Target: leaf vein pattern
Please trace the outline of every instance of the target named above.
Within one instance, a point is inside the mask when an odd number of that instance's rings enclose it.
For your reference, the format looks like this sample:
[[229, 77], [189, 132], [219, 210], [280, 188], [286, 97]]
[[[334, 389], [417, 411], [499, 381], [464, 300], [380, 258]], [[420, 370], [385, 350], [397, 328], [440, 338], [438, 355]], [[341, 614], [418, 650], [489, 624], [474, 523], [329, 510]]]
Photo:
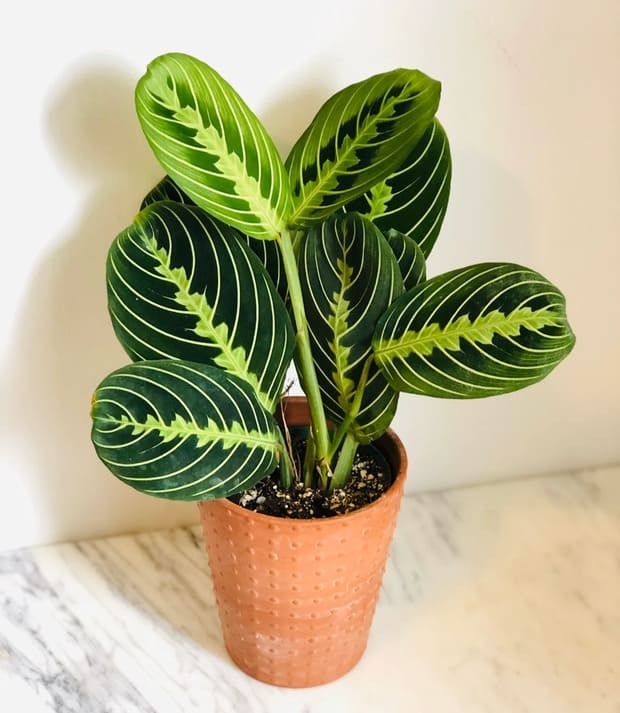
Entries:
[[[273, 229], [273, 236], [277, 235], [282, 227], [277, 212], [266, 197], [262, 193], [259, 181], [253, 176], [248, 173], [244, 158], [229, 150], [226, 140], [213, 125], [206, 125], [199, 110], [189, 105], [181, 106], [180, 100], [176, 92], [172, 88], [166, 87], [160, 91], [159, 101], [171, 111], [174, 119], [188, 128], [195, 131], [194, 140], [214, 158], [214, 167], [221, 176], [233, 184], [235, 194], [241, 199], [247, 201], [250, 207], [255, 206], [258, 199], [261, 212]], [[240, 121], [231, 105], [230, 110], [238, 126]]]
[[204, 294], [191, 292], [189, 279], [183, 267], [171, 268], [170, 263], [170, 256], [164, 248], [159, 248], [155, 238], [148, 238], [149, 246], [159, 262], [155, 270], [176, 287], [175, 300], [189, 312], [197, 317], [197, 323], [193, 330], [197, 335], [209, 341], [211, 345], [219, 349], [221, 353], [213, 360], [216, 364], [225, 370], [238, 376], [243, 379], [255, 389], [261, 403], [269, 407], [271, 406], [271, 400], [269, 396], [262, 392], [257, 375], [250, 371], [248, 358], [244, 348], [240, 346], [234, 346], [227, 325], [223, 322], [215, 325], [215, 309], [207, 301]]
[[534, 311], [529, 307], [520, 307], [507, 314], [495, 309], [472, 321], [466, 313], [443, 327], [436, 323], [427, 324], [417, 331], [412, 330], [397, 338], [381, 340], [376, 351], [377, 358], [380, 360], [389, 354], [391, 358], [396, 357], [406, 358], [411, 355], [425, 356], [431, 354], [436, 348], [448, 351], [459, 351], [461, 339], [473, 344], [491, 344], [495, 336], [510, 337], [518, 336], [522, 328], [532, 331], [536, 331], [548, 326], [559, 326], [564, 320], [557, 314], [547, 309]]
[[155, 432], [162, 437], [162, 442], [166, 443], [178, 438], [185, 439], [192, 436], [197, 438], [196, 447], [203, 447], [215, 441], [219, 442], [226, 451], [241, 445], [249, 447], [258, 446], [271, 451], [275, 451], [277, 446], [277, 439], [272, 433], [268, 436], [256, 430], [246, 430], [239, 422], [233, 422], [227, 427], [218, 426], [213, 419], [208, 419], [207, 425], [199, 425], [182, 417], [180, 414], [176, 414], [169, 424], [151, 414], [147, 415], [145, 421], [137, 421], [124, 414], [116, 421], [122, 427], [132, 427], [132, 435], [140, 435]]

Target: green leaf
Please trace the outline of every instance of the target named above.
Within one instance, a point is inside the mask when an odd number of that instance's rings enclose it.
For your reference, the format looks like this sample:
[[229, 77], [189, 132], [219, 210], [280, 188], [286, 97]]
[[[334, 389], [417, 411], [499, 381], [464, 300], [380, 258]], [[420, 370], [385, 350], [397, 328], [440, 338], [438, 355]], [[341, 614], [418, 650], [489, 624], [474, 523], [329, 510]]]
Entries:
[[[365, 363], [372, 353], [371, 341], [376, 323], [393, 299], [403, 292], [403, 284], [396, 260], [384, 237], [370, 221], [357, 214], [338, 213], [318, 227], [311, 229], [303, 242], [299, 258], [300, 277], [318, 380], [327, 414], [337, 423], [342, 423], [350, 415]], [[387, 428], [394, 415], [398, 394], [389, 387], [381, 373], [375, 366], [371, 366], [360, 410], [351, 428], [357, 440], [364, 443], [374, 440]]]
[[178, 186], [198, 205], [211, 214], [245, 234], [258, 239], [274, 239], [286, 225], [291, 210], [291, 198], [288, 177], [276, 148], [260, 121], [231, 86], [214, 70], [206, 64], [185, 54], [173, 53], [160, 56], [151, 63], [136, 87], [136, 108], [144, 133], [156, 157]]
[[294, 146], [286, 162], [291, 180], [294, 208], [290, 223], [294, 226], [310, 226], [319, 222], [381, 181], [395, 170], [418, 142], [431, 122], [438, 106], [440, 94], [440, 84], [417, 70], [397, 69], [367, 79], [347, 87], [330, 98], [321, 108], [307, 129]]
[[258, 259], [233, 229], [220, 223], [197, 207], [170, 202], [158, 202], [149, 206], [138, 215], [131, 226], [120, 234], [110, 248], [107, 265], [108, 301], [114, 329], [121, 343], [133, 360], [173, 358], [216, 365], [246, 381], [255, 389], [262, 404], [271, 412], [279, 399], [294, 347], [294, 336], [286, 308]]
[[[287, 285], [279, 249], [275, 241], [257, 240], [241, 233], [235, 231], [239, 238], [246, 242], [259, 259], [267, 271], [280, 295], [285, 299], [287, 295]], [[141, 204], [141, 210], [154, 203], [164, 200], [170, 200], [188, 205], [196, 204], [179, 188], [169, 176], [165, 176], [145, 197]]]
[[279, 434], [274, 419], [259, 403], [251, 387], [243, 381], [213, 366], [176, 360], [156, 360], [136, 363], [112, 372], [98, 387], [93, 398], [92, 419], [92, 439], [99, 458], [122, 481], [140, 491], [159, 497], [182, 500], [205, 500], [225, 497], [250, 487], [273, 471], [279, 456]]
[[435, 119], [411, 152], [393, 173], [375, 185], [363, 195], [347, 204], [346, 211], [357, 211], [366, 215], [383, 231], [393, 228], [413, 238], [420, 247], [425, 257], [429, 255], [439, 233], [446, 211], [450, 192], [451, 170], [451, 155], [447, 136], [441, 124]]
[[426, 265], [423, 253], [415, 241], [408, 236], [396, 230], [390, 229], [384, 234], [396, 258], [403, 281], [404, 289], [408, 290], [418, 285], [426, 280]]
[[197, 205], [179, 187], [169, 176], [165, 176], [143, 199], [140, 206], [140, 211], [148, 206], [160, 201], [172, 201], [188, 205]]
[[273, 284], [281, 298], [286, 302], [288, 295], [288, 286], [280, 251], [276, 241], [259, 240], [243, 235], [239, 233], [239, 238], [245, 242], [256, 256], [269, 275]]
[[413, 393], [450, 398], [477, 398], [510, 392], [540, 381], [571, 351], [575, 341], [565, 313], [565, 300], [561, 292], [541, 275], [527, 268], [507, 263], [485, 263], [449, 272], [434, 278], [407, 292], [394, 302], [378, 324], [373, 342], [375, 360], [393, 388]]

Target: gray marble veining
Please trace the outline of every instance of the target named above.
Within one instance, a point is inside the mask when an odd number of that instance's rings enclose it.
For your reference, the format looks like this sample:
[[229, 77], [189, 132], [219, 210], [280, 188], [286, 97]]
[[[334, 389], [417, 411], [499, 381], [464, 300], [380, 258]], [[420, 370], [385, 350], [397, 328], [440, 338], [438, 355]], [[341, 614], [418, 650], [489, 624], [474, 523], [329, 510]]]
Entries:
[[367, 653], [356, 669], [340, 681], [315, 689], [298, 691], [273, 688], [252, 680], [234, 668], [223, 648], [208, 568], [198, 527], [45, 547], [0, 554], [0, 710], [18, 713], [328, 713], [362, 713], [379, 709], [396, 713], [620, 713], [620, 467], [405, 497]]

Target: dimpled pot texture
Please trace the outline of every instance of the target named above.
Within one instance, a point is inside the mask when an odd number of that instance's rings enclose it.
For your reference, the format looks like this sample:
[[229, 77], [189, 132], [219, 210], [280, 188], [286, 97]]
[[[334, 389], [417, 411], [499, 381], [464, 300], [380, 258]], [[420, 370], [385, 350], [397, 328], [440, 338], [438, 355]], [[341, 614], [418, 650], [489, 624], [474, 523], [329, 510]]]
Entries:
[[[404, 448], [394, 433], [390, 431], [375, 443], [392, 466], [394, 481], [385, 494], [368, 506], [349, 514], [313, 520], [288, 519], [251, 512], [225, 499], [198, 503], [226, 648], [234, 662], [250, 676], [273, 685], [298, 688], [320, 685], [341, 677], [357, 663], [365, 650], [403, 491], [407, 464]], [[305, 399], [292, 396], [286, 403], [286, 417], [290, 425], [308, 424], [308, 414]]]

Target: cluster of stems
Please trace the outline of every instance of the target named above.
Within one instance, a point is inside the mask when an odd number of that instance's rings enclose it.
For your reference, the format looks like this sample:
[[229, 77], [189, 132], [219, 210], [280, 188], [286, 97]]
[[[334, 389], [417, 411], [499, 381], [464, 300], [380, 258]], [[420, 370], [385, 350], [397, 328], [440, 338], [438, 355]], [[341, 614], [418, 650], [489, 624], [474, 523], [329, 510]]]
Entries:
[[[327, 422], [313, 359], [295, 251], [292, 238], [288, 231], [282, 231], [277, 240], [282, 258], [296, 330], [296, 347], [295, 362], [303, 384], [308, 403], [311, 420], [301, 477], [306, 487], [314, 487], [318, 483], [324, 492], [330, 492], [345, 485], [351, 471], [358, 443], [349, 429], [360, 409], [364, 386], [372, 360], [371, 356], [366, 362], [352, 407], [345, 420], [331, 433]], [[290, 487], [295, 479], [295, 471], [291, 462], [291, 455], [283, 438], [282, 456], [280, 462], [281, 483], [285, 487]]]

